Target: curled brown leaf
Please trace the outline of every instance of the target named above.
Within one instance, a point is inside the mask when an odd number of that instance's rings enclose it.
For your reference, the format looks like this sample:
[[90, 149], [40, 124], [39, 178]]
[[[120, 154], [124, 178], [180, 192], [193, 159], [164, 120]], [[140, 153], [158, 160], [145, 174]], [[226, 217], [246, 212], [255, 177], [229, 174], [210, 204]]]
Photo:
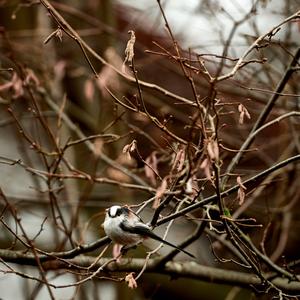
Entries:
[[124, 154], [125, 152], [130, 160], [132, 158], [131, 154], [137, 149], [137, 142], [138, 141], [134, 140], [129, 144], [125, 145], [123, 148], [123, 152]]
[[248, 119], [251, 119], [251, 116], [246, 108], [243, 104], [239, 104], [238, 106], [238, 110], [240, 114], [239, 119], [239, 124], [243, 124], [244, 122], [245, 115]]
[[239, 205], [242, 205], [244, 203], [245, 199], [245, 192], [246, 188], [243, 184], [240, 176], [238, 176], [236, 181], [239, 186], [238, 193]]
[[126, 62], [130, 62], [128, 63], [131, 64], [134, 56], [134, 45], [136, 40], [135, 33], [133, 30], [129, 30], [128, 33], [130, 34], [130, 38], [127, 44], [125, 51], [125, 58], [123, 64], [122, 71], [125, 73], [126, 70], [125, 67]]
[[129, 288], [133, 289], [137, 288], [137, 283], [134, 277], [134, 273], [132, 272], [133, 273], [128, 273], [130, 274], [126, 275], [125, 280], [125, 282], [127, 282]]

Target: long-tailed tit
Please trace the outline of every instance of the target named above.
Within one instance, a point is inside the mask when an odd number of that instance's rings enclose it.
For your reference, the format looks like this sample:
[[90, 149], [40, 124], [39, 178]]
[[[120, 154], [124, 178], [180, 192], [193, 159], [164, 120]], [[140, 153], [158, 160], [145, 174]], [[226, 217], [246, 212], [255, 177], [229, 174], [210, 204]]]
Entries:
[[124, 206], [123, 207], [115, 205], [111, 207], [106, 210], [106, 215], [105, 220], [103, 224], [104, 230], [108, 237], [115, 243], [120, 244], [128, 248], [136, 244], [144, 239], [149, 237], [183, 252], [189, 256], [194, 257], [195, 256], [165, 240], [160, 237], [152, 232], [150, 227], [143, 222], [140, 217], [133, 212], [128, 207]]

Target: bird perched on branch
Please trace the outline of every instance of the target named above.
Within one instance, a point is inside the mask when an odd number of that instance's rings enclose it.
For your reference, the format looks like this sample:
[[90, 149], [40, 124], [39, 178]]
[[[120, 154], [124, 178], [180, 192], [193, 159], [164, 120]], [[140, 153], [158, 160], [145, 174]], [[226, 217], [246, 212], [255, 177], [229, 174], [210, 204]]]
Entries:
[[104, 230], [108, 237], [114, 242], [118, 244], [122, 245], [128, 249], [133, 246], [147, 238], [151, 238], [174, 248], [194, 258], [194, 255], [175, 245], [163, 239], [151, 231], [151, 228], [141, 220], [141, 218], [126, 206], [121, 207], [121, 206], [116, 205], [106, 209], [106, 213], [105, 220], [103, 224]]

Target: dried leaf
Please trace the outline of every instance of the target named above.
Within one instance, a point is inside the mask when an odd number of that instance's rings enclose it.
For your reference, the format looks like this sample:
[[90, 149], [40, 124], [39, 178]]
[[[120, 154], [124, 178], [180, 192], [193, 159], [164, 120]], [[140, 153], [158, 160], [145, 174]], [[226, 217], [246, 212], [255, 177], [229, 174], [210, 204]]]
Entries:
[[167, 180], [168, 179], [164, 178], [160, 186], [157, 188], [154, 202], [152, 207], [155, 209], [159, 206], [160, 202], [161, 199], [166, 191], [168, 186], [167, 181]]
[[196, 177], [194, 176], [193, 176], [189, 178], [186, 184], [185, 192], [190, 195], [196, 195], [199, 189], [198, 185], [196, 179], [195, 181]]
[[245, 107], [245, 114], [246, 116], [250, 121], [251, 117], [251, 116], [247, 109]]
[[133, 271], [131, 274], [130, 272], [127, 276], [126, 274], [125, 281], [126, 282], [127, 282], [129, 288], [133, 289], [137, 288], [137, 284], [136, 280], [135, 280], [133, 275], [134, 275]]
[[237, 183], [239, 186], [238, 193], [239, 205], [242, 205], [244, 203], [245, 199], [245, 192], [246, 188], [243, 184], [240, 176], [238, 176], [237, 179]]
[[244, 116], [245, 114], [243, 110], [240, 114], [239, 119], [239, 124], [243, 124], [244, 122]]
[[135, 33], [133, 30], [129, 30], [128, 33], [130, 34], [130, 38], [127, 44], [125, 51], [125, 58], [123, 63], [122, 72], [126, 73], [125, 72], [125, 66], [126, 62], [130, 62], [128, 63], [131, 64], [134, 56], [134, 45], [136, 40]]
[[129, 144], [125, 145], [123, 148], [123, 153], [126, 153], [130, 159], [132, 158], [131, 154], [137, 149], [137, 144], [136, 140], [134, 140]]
[[243, 104], [239, 104], [238, 106], [238, 110], [240, 114], [239, 119], [239, 124], [243, 124], [244, 123], [244, 119], [245, 115], [248, 119], [251, 119], [251, 116], [246, 108]]
[[186, 184], [185, 192], [188, 194], [192, 194], [193, 191], [192, 178], [189, 178], [189, 179]]

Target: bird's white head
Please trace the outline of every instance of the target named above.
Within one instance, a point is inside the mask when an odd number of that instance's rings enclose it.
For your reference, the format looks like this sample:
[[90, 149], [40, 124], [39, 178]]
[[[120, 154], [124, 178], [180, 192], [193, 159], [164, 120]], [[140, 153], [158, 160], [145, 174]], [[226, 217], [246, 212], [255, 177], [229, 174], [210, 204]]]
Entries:
[[106, 210], [107, 216], [107, 217], [114, 218], [115, 218], [122, 215], [127, 216], [129, 213], [130, 212], [128, 208], [126, 207], [122, 207], [118, 205], [113, 205], [115, 206], [112, 206]]

